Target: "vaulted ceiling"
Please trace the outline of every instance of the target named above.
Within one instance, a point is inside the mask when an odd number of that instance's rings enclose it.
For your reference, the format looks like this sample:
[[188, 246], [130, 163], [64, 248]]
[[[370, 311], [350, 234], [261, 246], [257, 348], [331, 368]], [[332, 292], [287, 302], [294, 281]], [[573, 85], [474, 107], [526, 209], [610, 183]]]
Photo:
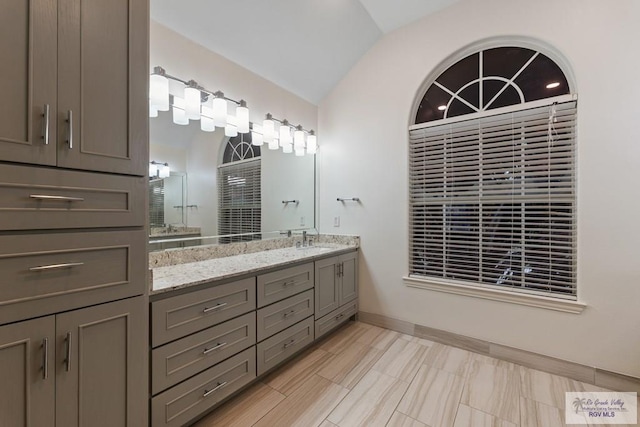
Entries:
[[360, 58], [382, 35], [452, 4], [460, 0], [181, 0], [151, 0], [151, 18], [192, 40], [317, 105]]

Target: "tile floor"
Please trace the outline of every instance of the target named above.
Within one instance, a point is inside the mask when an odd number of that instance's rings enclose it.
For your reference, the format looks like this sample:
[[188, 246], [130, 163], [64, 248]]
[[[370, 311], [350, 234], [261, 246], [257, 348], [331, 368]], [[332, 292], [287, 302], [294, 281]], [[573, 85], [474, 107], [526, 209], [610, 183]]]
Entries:
[[238, 395], [198, 422], [195, 427], [251, 426], [270, 427], [351, 427], [355, 426], [408, 427], [549, 427], [564, 426], [564, 392], [569, 391], [607, 391], [598, 387], [478, 354], [359, 322], [352, 322], [316, 344], [299, 356]]

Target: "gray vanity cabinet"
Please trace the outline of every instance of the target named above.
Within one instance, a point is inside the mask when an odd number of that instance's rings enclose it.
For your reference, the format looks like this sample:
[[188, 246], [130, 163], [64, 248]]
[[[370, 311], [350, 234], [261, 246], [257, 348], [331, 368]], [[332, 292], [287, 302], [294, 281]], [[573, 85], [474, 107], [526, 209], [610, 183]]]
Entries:
[[52, 426], [77, 427], [83, 425], [111, 427], [116, 426], [144, 426], [147, 420], [146, 399], [146, 355], [141, 342], [146, 342], [145, 298], [138, 297], [130, 299], [7, 325], [0, 327], [0, 374], [4, 386], [0, 388], [0, 426]]
[[3, 55], [3, 78], [0, 82], [1, 101], [0, 130], [0, 160], [142, 176], [147, 173], [147, 100], [148, 1], [111, 0], [84, 2], [77, 0], [3, 0], [0, 4], [0, 51]]
[[357, 298], [357, 273], [357, 252], [354, 251], [340, 256], [320, 260], [315, 262], [315, 275], [316, 279], [315, 292], [315, 318], [320, 319], [345, 304]]

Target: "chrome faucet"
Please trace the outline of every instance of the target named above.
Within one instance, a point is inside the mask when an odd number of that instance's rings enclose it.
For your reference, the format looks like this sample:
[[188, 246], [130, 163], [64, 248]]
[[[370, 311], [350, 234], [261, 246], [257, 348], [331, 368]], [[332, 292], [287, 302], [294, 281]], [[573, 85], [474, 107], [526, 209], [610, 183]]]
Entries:
[[303, 240], [302, 241], [302, 245], [303, 247], [307, 247], [308, 246], [307, 241], [307, 230], [303, 231], [302, 236]]

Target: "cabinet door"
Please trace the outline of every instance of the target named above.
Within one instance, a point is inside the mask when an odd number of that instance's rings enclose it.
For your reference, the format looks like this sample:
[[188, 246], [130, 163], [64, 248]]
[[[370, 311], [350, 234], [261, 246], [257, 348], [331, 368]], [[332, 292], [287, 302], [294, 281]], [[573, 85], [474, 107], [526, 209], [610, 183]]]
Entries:
[[318, 319], [339, 307], [340, 302], [339, 300], [340, 296], [337, 257], [323, 259], [315, 262], [315, 318]]
[[148, 0], [116, 0], [100, 1], [58, 0], [58, 76], [59, 80], [58, 103], [58, 166], [80, 169], [137, 175], [147, 174], [148, 142], [148, 103], [147, 92], [148, 70]]
[[[1, 0], [0, 5], [0, 54], [1, 58], [0, 101], [0, 160], [39, 164], [56, 165], [56, 36], [56, 0]], [[45, 129], [47, 120], [44, 116], [48, 105], [49, 128]]]
[[147, 311], [144, 297], [138, 297], [61, 314], [56, 317], [57, 352], [56, 399], [56, 425], [68, 427], [90, 426], [119, 427], [133, 427], [146, 426], [148, 421], [147, 410], [148, 384], [147, 357]]
[[2, 381], [0, 385], [0, 426], [54, 426], [55, 414], [54, 356], [55, 352], [53, 339], [55, 335], [55, 321], [53, 316], [47, 317], [0, 327], [0, 377]]
[[340, 305], [344, 304], [357, 298], [358, 294], [358, 289], [357, 285], [358, 281], [357, 252], [346, 254], [339, 257], [339, 261], [341, 265], [340, 272], [341, 281], [340, 298]]

